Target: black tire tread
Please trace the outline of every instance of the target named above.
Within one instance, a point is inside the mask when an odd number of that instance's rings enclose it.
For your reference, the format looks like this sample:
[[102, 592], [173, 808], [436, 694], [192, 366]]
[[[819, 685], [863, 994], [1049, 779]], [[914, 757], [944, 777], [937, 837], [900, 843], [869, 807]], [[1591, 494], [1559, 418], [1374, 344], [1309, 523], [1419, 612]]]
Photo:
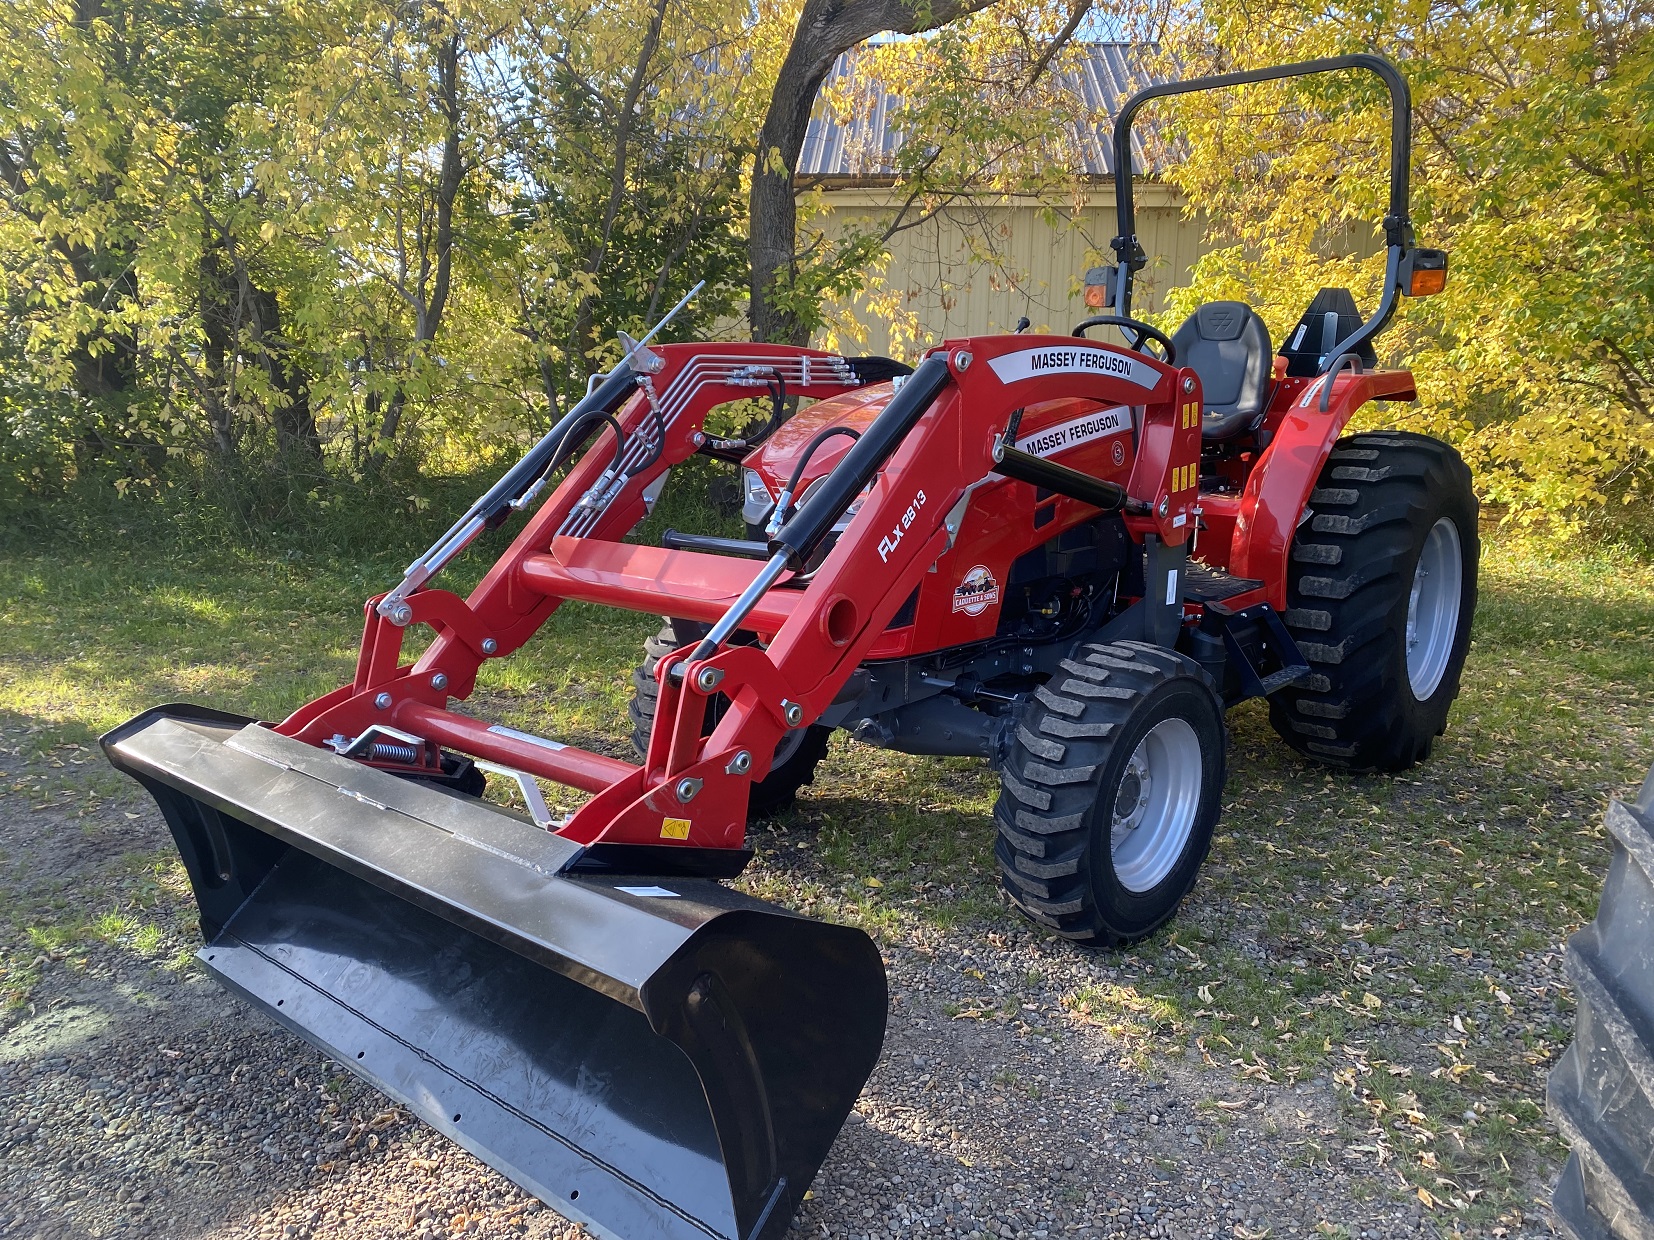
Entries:
[[[1064, 937], [1095, 945], [1117, 945], [1140, 938], [1157, 927], [1127, 936], [1110, 926], [1096, 905], [1086, 869], [1090, 829], [1087, 818], [1098, 794], [1091, 778], [1110, 755], [1112, 735], [1125, 725], [1141, 700], [1174, 675], [1194, 676], [1211, 683], [1196, 663], [1176, 653], [1143, 642], [1086, 642], [1064, 661], [1053, 681], [1037, 690], [1019, 727], [1013, 732], [1001, 776], [1002, 792], [993, 811], [997, 830], [995, 854], [1006, 893], [1027, 917]], [[1176, 912], [1174, 904], [1156, 926]]]
[[1654, 1133], [1654, 955], [1649, 948], [1654, 928], [1654, 795], [1635, 806], [1612, 802], [1605, 821], [1617, 844], [1596, 920], [1571, 937], [1565, 962], [1577, 996], [1576, 1037], [1550, 1074], [1547, 1089], [1548, 1111], [1572, 1149], [1552, 1201], [1563, 1230], [1579, 1240], [1654, 1238], [1654, 1169], [1649, 1156], [1650, 1133]]
[[1460, 633], [1459, 650], [1431, 701], [1434, 714], [1422, 728], [1406, 684], [1393, 675], [1403, 634], [1421, 518], [1445, 493], [1469, 504], [1469, 527], [1459, 529], [1468, 575], [1469, 609], [1474, 610], [1475, 566], [1479, 552], [1470, 472], [1456, 452], [1443, 442], [1410, 432], [1386, 431], [1348, 435], [1336, 443], [1310, 496], [1311, 518], [1295, 535], [1289, 559], [1288, 604], [1281, 617], [1311, 667], [1311, 676], [1271, 697], [1271, 721], [1278, 734], [1297, 751], [1326, 764], [1357, 770], [1402, 770], [1428, 756], [1434, 737], [1444, 731], [1447, 707], [1457, 695], [1467, 633]]

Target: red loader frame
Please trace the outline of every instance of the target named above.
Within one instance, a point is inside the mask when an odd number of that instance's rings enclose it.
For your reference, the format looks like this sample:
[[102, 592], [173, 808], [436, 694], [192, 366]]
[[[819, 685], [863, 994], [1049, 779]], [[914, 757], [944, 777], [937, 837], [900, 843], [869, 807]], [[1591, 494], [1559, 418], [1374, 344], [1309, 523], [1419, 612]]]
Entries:
[[[877, 650], [896, 611], [952, 544], [969, 491], [1006, 465], [994, 455], [1015, 409], [1062, 398], [1142, 409], [1126, 521], [1135, 539], [1158, 543], [1176, 574], [1195, 518], [1201, 398], [1198, 375], [1122, 349], [1066, 337], [990, 336], [949, 342], [934, 351], [874, 422], [892, 428], [885, 456], [864, 452], [868, 497], [825, 561], [806, 576], [807, 549], [780, 541], [768, 566], [697, 552], [628, 545], [618, 541], [642, 519], [663, 473], [705, 443], [704, 418], [715, 405], [750, 397], [754, 372], [781, 367], [796, 395], [824, 398], [857, 386], [841, 359], [817, 351], [776, 346], [667, 345], [617, 415], [628, 445], [664, 432], [656, 460], [616, 484], [607, 435], [589, 449], [467, 600], [441, 589], [419, 588], [370, 599], [356, 678], [283, 721], [277, 731], [318, 746], [388, 728], [426, 743], [429, 763], [441, 745], [595, 795], [555, 830], [578, 844], [647, 847], [652, 862], [671, 862], [660, 850], [742, 850], [748, 789], [787, 730], [817, 720], [858, 666]], [[494, 726], [448, 709], [449, 699], [468, 696], [484, 659], [505, 656], [524, 644], [566, 598], [735, 625], [769, 637], [768, 645], [686, 650], [660, 663], [661, 706], [642, 766]], [[429, 624], [438, 636], [416, 662], [400, 663], [403, 630], [411, 623]], [[717, 692], [732, 704], [710, 736], [701, 736], [706, 699]], [[1046, 363], [1041, 371], [1010, 365], [1001, 380], [994, 364], [1013, 355]], [[1293, 504], [1295, 512], [1319, 464], [1306, 460]], [[825, 520], [828, 527], [862, 488], [860, 477]], [[1341, 380], [1341, 405], [1371, 382]], [[824, 520], [807, 503], [788, 528]], [[1076, 501], [1062, 519], [1071, 524], [1096, 510]]]

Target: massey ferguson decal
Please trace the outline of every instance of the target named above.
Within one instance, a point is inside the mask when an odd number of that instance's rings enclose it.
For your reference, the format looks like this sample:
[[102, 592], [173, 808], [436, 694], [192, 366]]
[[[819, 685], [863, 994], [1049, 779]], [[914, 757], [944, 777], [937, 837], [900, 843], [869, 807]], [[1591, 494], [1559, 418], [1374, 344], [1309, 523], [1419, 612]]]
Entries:
[[883, 562], [888, 562], [889, 557], [896, 549], [927, 500], [923, 489], [917, 491], [914, 499], [904, 512], [899, 522], [893, 528], [890, 534], [880, 540], [878, 549]]
[[1040, 457], [1050, 457], [1087, 442], [1130, 431], [1132, 427], [1132, 415], [1129, 408], [1117, 407], [1085, 415], [1045, 429], [1030, 432], [1018, 440], [1016, 446], [1021, 450]]
[[1076, 373], [1113, 375], [1149, 390], [1160, 384], [1161, 372], [1148, 364], [1121, 353], [1106, 349], [1077, 347], [1024, 349], [993, 359], [988, 363], [998, 379], [1005, 384], [1053, 374]]
[[980, 615], [999, 600], [999, 584], [986, 566], [979, 564], [969, 569], [954, 590], [952, 608], [953, 612], [964, 612], [972, 617]]

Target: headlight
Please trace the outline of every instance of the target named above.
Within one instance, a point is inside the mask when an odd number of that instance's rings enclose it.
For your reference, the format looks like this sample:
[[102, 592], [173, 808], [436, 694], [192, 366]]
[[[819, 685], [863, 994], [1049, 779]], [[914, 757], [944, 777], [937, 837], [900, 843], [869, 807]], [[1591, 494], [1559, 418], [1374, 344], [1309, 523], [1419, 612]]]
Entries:
[[[851, 520], [861, 509], [871, 490], [870, 483], [849, 505], [832, 528], [834, 533], [842, 533], [848, 526]], [[812, 483], [804, 490], [803, 494], [795, 503], [795, 508], [800, 508], [826, 480], [826, 475]]]
[[749, 526], [762, 526], [774, 504], [774, 498], [767, 489], [761, 475], [754, 469], [742, 469], [743, 493], [742, 518]]

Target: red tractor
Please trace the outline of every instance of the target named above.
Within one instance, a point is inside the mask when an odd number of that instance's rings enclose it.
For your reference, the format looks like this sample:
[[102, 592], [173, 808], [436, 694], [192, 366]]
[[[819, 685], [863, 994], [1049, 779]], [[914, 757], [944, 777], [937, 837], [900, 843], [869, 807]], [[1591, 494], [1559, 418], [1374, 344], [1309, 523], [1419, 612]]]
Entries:
[[[1204, 305], [1170, 337], [1131, 317], [1133, 275], [1144, 264], [1124, 175], [1110, 308], [1066, 336], [994, 335], [944, 342], [915, 366], [777, 345], [625, 343], [626, 358], [386, 593], [370, 600], [355, 679], [271, 726], [194, 707], [158, 707], [104, 738], [111, 761], [150, 787], [172, 827], [202, 911], [205, 964], [228, 984], [570, 1216], [615, 1235], [769, 1237], [782, 1233], [879, 1053], [886, 1004], [882, 963], [862, 933], [793, 916], [721, 886], [748, 862], [747, 816], [785, 804], [821, 760], [830, 730], [904, 753], [979, 755], [1001, 772], [996, 852], [1008, 893], [1033, 920], [1085, 945], [1129, 942], [1166, 921], [1194, 883], [1220, 812], [1228, 705], [1264, 695], [1280, 735], [1306, 755], [1349, 769], [1401, 769], [1426, 755], [1457, 692], [1476, 594], [1477, 508], [1467, 470], [1450, 446], [1410, 433], [1343, 434], [1367, 401], [1414, 399], [1410, 373], [1377, 368], [1372, 345], [1403, 297], [1441, 289], [1446, 256], [1414, 245], [1408, 214], [1408, 101], [1404, 79], [1381, 58], [1354, 56], [1149, 88], [1125, 104], [1114, 133], [1116, 168], [1130, 169], [1130, 126], [1143, 103], [1173, 93], [1345, 69], [1376, 72], [1395, 102], [1387, 271], [1380, 306], [1364, 321], [1346, 290], [1321, 290], [1279, 352], [1255, 312], [1236, 301]], [[482, 663], [518, 650], [569, 598], [670, 617], [636, 676], [636, 764], [461, 713]], [[677, 464], [698, 453], [740, 465], [750, 528], [746, 540], [668, 531], [658, 546], [629, 541]], [[567, 469], [468, 599], [434, 587], [431, 578], [481, 531], [525, 510]], [[769, 392], [777, 416], [746, 440], [708, 434], [713, 409]], [[486, 772], [517, 781], [532, 822], [478, 799]], [[550, 813], [537, 779], [590, 794], [571, 815]], [[416, 660], [401, 658], [405, 629], [420, 623], [437, 634]], [[1103, 325], [1124, 329], [1125, 348], [1084, 338]], [[795, 398], [817, 402], [783, 423]]]

